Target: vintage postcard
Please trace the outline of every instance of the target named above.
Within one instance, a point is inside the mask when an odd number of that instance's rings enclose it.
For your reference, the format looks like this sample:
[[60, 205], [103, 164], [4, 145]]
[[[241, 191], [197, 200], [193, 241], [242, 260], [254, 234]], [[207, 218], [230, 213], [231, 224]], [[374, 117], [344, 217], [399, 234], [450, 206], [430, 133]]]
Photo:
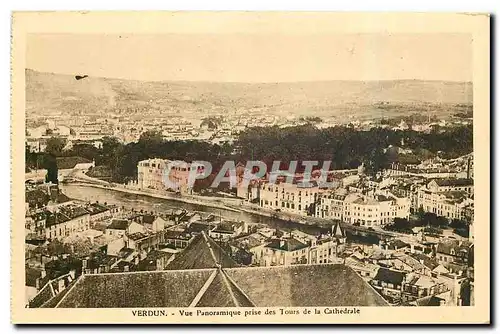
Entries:
[[250, 323], [306, 323], [317, 324], [364, 323], [490, 323], [490, 171], [489, 14], [416, 13], [229, 12], [15, 12], [12, 17], [12, 322], [17, 323]]

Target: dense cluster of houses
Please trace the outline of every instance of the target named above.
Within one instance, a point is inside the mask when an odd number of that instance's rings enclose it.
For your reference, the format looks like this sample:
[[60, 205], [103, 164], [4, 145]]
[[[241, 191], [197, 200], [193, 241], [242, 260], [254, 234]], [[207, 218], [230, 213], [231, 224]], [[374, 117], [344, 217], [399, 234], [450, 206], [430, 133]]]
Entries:
[[79, 220], [72, 219], [72, 226], [62, 221], [57, 225], [63, 225], [68, 233], [49, 240], [43, 244], [27, 240], [26, 251], [26, 274], [27, 304], [31, 307], [38, 307], [37, 301], [42, 298], [40, 294], [56, 295], [67, 288], [81, 275], [145, 271], [163, 271], [191, 245], [196, 238], [203, 234], [218, 245], [216, 249], [212, 248], [212, 257], [229, 256], [233, 262], [246, 267], [287, 267], [301, 265], [343, 265], [349, 267], [391, 305], [470, 305], [473, 301], [473, 283], [471, 271], [473, 267], [473, 244], [467, 241], [442, 238], [433, 238], [422, 233], [418, 242], [392, 238], [369, 245], [350, 240], [340, 222], [333, 224], [330, 230], [317, 234], [311, 234], [295, 229], [276, 229], [261, 225], [249, 225], [244, 222], [227, 221], [215, 216], [180, 210], [163, 213], [140, 212], [119, 210], [110, 211], [115, 207], [97, 203], [71, 203], [59, 206], [59, 212], [75, 212], [76, 217], [88, 217], [78, 226]]
[[[295, 175], [296, 181], [270, 183], [267, 176], [237, 188], [237, 195], [247, 205], [274, 213], [279, 212], [301, 217], [312, 216], [330, 224], [317, 233], [306, 233], [306, 229], [273, 228], [269, 226], [228, 220], [206, 213], [189, 212], [180, 209], [167, 212], [151, 212], [137, 211], [106, 203], [73, 201], [62, 194], [56, 185], [26, 183], [26, 302], [29, 307], [38, 307], [63, 292], [82, 275], [165, 270], [178, 258], [193, 245], [193, 240], [202, 235], [218, 245], [210, 248], [211, 257], [223, 258], [222, 253], [240, 266], [265, 268], [328, 265], [341, 265], [349, 267], [391, 305], [435, 306], [446, 305], [474, 305], [473, 244], [470, 239], [447, 233], [437, 234], [429, 233], [423, 228], [411, 235], [380, 236], [379, 242], [359, 242], [346, 231], [347, 226], [363, 226], [381, 231], [380, 227], [393, 223], [396, 218], [408, 219], [417, 211], [433, 213], [449, 220], [458, 219], [473, 224], [473, 180], [469, 173], [464, 177], [426, 177], [410, 174], [396, 174], [392, 171], [385, 171], [376, 181], [365, 177], [362, 166], [356, 170], [334, 171], [328, 175], [329, 187], [322, 186], [316, 174], [306, 186], [301, 181], [302, 175]], [[143, 188], [164, 189], [163, 168], [167, 160], [152, 159], [139, 162], [139, 182]], [[198, 171], [200, 166], [178, 161], [172, 175], [180, 184], [185, 185], [193, 167]], [[243, 182], [244, 166], [238, 165], [238, 186]]]

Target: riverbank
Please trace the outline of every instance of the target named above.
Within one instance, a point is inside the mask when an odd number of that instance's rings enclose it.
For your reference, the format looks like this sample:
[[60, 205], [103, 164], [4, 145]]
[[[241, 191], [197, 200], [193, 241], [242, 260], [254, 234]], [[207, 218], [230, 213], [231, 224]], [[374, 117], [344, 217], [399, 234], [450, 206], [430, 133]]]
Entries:
[[186, 197], [190, 195], [164, 194], [159, 194], [152, 192], [144, 191], [135, 189], [127, 188], [120, 186], [112, 186], [100, 184], [83, 182], [72, 182], [71, 185], [96, 188], [115, 191], [130, 194], [132, 194], [162, 199], [180, 202], [189, 204], [206, 206], [213, 208], [226, 210], [234, 212], [240, 212], [242, 211], [226, 205], [225, 203], [222, 203], [222, 199], [218, 198], [211, 202], [211, 201], [204, 200], [202, 201], [194, 197]]
[[[113, 185], [100, 183], [86, 182], [89, 180], [80, 180], [68, 184], [77, 186], [94, 188], [106, 190], [111, 190], [120, 193], [137, 195], [154, 198], [178, 202], [192, 205], [196, 205], [219, 210], [223, 210], [234, 213], [243, 213], [255, 216], [269, 218], [300, 225], [306, 227], [329, 228], [336, 222], [329, 219], [306, 217], [283, 212], [279, 212], [248, 203], [241, 199], [233, 198], [210, 197], [195, 195], [183, 195], [172, 193], [159, 194], [152, 191], [154, 190], [147, 191], [129, 188], [123, 185]], [[355, 233], [370, 234], [387, 237], [409, 237], [395, 232], [386, 231], [379, 229], [373, 230], [348, 224], [341, 224], [345, 229]]]
[[116, 185], [112, 186], [108, 184], [89, 182], [72, 182], [73, 185], [103, 189], [126, 193], [174, 201], [196, 205], [200, 205], [218, 209], [226, 210], [234, 212], [243, 212], [251, 214], [283, 220], [306, 225], [324, 225], [328, 222], [325, 220], [319, 222], [310, 217], [305, 217], [283, 212], [277, 212], [273, 210], [267, 209], [244, 202], [244, 200], [236, 198], [217, 198], [193, 195], [182, 195], [173, 193], [159, 194], [154, 192], [153, 190], [149, 191], [127, 188], [121, 185]]

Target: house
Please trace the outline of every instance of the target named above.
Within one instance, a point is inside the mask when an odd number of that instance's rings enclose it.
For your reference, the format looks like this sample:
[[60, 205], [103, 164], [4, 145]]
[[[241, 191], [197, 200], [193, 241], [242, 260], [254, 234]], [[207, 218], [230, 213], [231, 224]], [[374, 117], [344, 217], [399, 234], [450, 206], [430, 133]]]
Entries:
[[460, 265], [467, 265], [472, 245], [469, 241], [465, 241], [449, 239], [445, 239], [438, 243], [436, 251], [436, 259], [442, 264], [446, 266], [453, 263]]
[[248, 233], [248, 224], [245, 222], [223, 222], [218, 224], [215, 228], [209, 231], [209, 236], [217, 240], [222, 240], [226, 241], [233, 238], [245, 233]]
[[79, 233], [90, 229], [90, 214], [83, 207], [72, 205], [57, 207], [54, 212], [47, 216], [45, 223], [45, 237], [50, 240], [57, 239], [61, 239], [65, 237], [75, 236]]
[[380, 267], [375, 276], [369, 283], [386, 299], [392, 304], [398, 304], [401, 300], [402, 288], [406, 273], [403, 272], [387, 268]]
[[380, 267], [379, 265], [358, 259], [356, 256], [351, 255], [345, 259], [344, 264], [349, 267], [353, 269], [358, 275], [369, 280], [375, 277]]
[[28, 301], [26, 306], [29, 308], [55, 308], [62, 298], [69, 292], [70, 288], [76, 280], [75, 277], [75, 273], [71, 272], [60, 276], [53, 279], [47, 282], [35, 296]]
[[419, 273], [429, 276], [436, 277], [439, 272], [444, 269], [445, 271], [442, 272], [448, 272], [436, 259], [426, 255], [417, 253], [413, 253], [408, 256], [417, 261], [422, 265], [423, 269]]
[[468, 208], [472, 203], [471, 197], [474, 191], [473, 180], [471, 179], [436, 179], [423, 186], [418, 189], [417, 202], [418, 207], [428, 212], [436, 213], [436, 215], [445, 217], [449, 219], [465, 219], [468, 215]]
[[128, 247], [136, 250], [141, 254], [150, 252], [152, 250], [161, 248], [161, 246], [167, 244], [165, 237], [166, 233], [162, 231], [163, 232], [150, 233], [138, 232], [127, 234], [124, 238], [126, 241]]
[[386, 252], [392, 253], [393, 252], [402, 252], [410, 250], [410, 244], [406, 243], [399, 239], [395, 239], [391, 240], [380, 240], [379, 245], [380, 249]]
[[408, 218], [410, 211], [410, 204], [408, 198], [399, 198], [392, 196], [388, 196], [380, 194], [374, 195], [364, 195], [356, 193], [351, 193], [344, 198], [343, 221], [353, 224], [358, 223], [362, 226], [371, 227], [385, 225], [392, 223], [396, 217], [401, 218]]
[[421, 298], [436, 295], [448, 291], [448, 287], [443, 281], [439, 281], [438, 279], [427, 276], [414, 273], [411, 273], [406, 276], [402, 286], [402, 302], [409, 302], [414, 301]]
[[113, 240], [106, 244], [106, 254], [109, 255], [114, 256], [118, 256], [118, 254], [122, 248], [126, 247], [126, 243], [124, 239], [120, 237]]
[[117, 237], [122, 237], [126, 234], [131, 234], [139, 232], [144, 233], [145, 231], [144, 226], [132, 221], [124, 219], [113, 219], [110, 225], [107, 226], [105, 233], [107, 235]]
[[170, 253], [158, 250], [153, 250], [148, 253], [146, 257], [138, 263], [137, 270], [142, 271], [151, 271], [164, 270], [167, 266], [175, 257], [175, 253]]
[[168, 221], [159, 216], [158, 216], [152, 221], [151, 226], [145, 226], [148, 228], [152, 231], [154, 232], [158, 232], [162, 231], [166, 228], [173, 225], [173, 223], [172, 221]]
[[152, 214], [146, 214], [148, 213], [144, 214], [137, 214], [136, 216], [130, 217], [129, 218], [129, 219], [142, 225], [148, 229], [148, 230], [152, 230], [153, 226], [153, 222], [155, 221], [157, 217], [151, 213]]
[[345, 248], [346, 237], [345, 232], [338, 221], [332, 228], [332, 232], [331, 235], [325, 236], [321, 236], [317, 239], [315, 238], [309, 241], [310, 246], [308, 259], [307, 263], [312, 264], [339, 263], [340, 255], [344, 252]]
[[100, 252], [95, 252], [88, 257], [82, 260], [82, 274], [89, 274], [106, 273], [110, 272], [111, 268], [120, 260], [118, 256], [110, 255]]
[[193, 163], [192, 164], [182, 161], [174, 161], [156, 158], [140, 161], [139, 161], [137, 166], [138, 174], [138, 188], [143, 189], [168, 190], [187, 192], [191, 190], [192, 186], [189, 182], [189, 176], [192, 171], [196, 175], [204, 173], [204, 165]]
[[259, 202], [260, 206], [267, 209], [276, 210], [289, 213], [304, 215], [314, 215], [317, 209], [315, 209], [320, 193], [324, 192], [328, 189], [319, 188], [313, 181], [308, 185], [300, 183], [295, 183], [281, 182], [276, 184], [268, 183], [261, 183], [259, 191], [260, 200]]
[[50, 280], [46, 273], [44, 266], [39, 267], [35, 267], [25, 266], [25, 298], [27, 303], [37, 295], [37, 294], [45, 285]]
[[286, 266], [294, 264], [304, 264], [308, 263], [308, 258], [310, 246], [294, 238], [284, 238], [280, 239], [273, 239], [263, 248], [262, 261], [264, 266]]
[[265, 252], [264, 253], [264, 248], [267, 244], [268, 237], [259, 233], [252, 233], [252, 234], [240, 237], [233, 240], [232, 244], [237, 248], [245, 251], [251, 254], [251, 263], [255, 265], [259, 265]]
[[37, 236], [45, 238], [46, 234], [45, 230], [46, 226], [46, 220], [47, 218], [51, 213], [45, 210], [39, 210], [41, 211], [34, 212], [26, 217], [26, 221], [25, 228], [31, 232], [29, 233], [33, 233]]
[[183, 249], [187, 247], [193, 239], [194, 235], [187, 233], [183, 231], [173, 231], [167, 230], [164, 235], [164, 243], [168, 245], [172, 245], [175, 249]]
[[98, 202], [94, 202], [96, 203], [92, 203], [84, 208], [89, 212], [90, 216], [91, 227], [93, 227], [97, 222], [101, 222], [106, 221], [113, 218], [114, 214], [119, 210], [117, 206], [107, 207], [107, 203], [101, 204]]

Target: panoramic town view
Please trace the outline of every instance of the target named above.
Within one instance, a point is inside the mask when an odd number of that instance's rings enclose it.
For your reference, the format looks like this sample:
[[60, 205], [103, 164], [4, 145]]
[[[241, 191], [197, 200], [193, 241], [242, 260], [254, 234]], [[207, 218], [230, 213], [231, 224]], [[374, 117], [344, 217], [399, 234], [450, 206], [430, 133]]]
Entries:
[[[28, 41], [26, 71], [25, 220], [25, 307], [32, 308], [219, 307], [369, 306], [474, 306], [474, 200], [473, 111], [470, 36], [448, 34], [395, 36], [375, 34], [363, 35], [279, 37], [225, 36], [82, 36], [32, 35]], [[436, 56], [440, 49], [457, 48], [457, 60]]]

